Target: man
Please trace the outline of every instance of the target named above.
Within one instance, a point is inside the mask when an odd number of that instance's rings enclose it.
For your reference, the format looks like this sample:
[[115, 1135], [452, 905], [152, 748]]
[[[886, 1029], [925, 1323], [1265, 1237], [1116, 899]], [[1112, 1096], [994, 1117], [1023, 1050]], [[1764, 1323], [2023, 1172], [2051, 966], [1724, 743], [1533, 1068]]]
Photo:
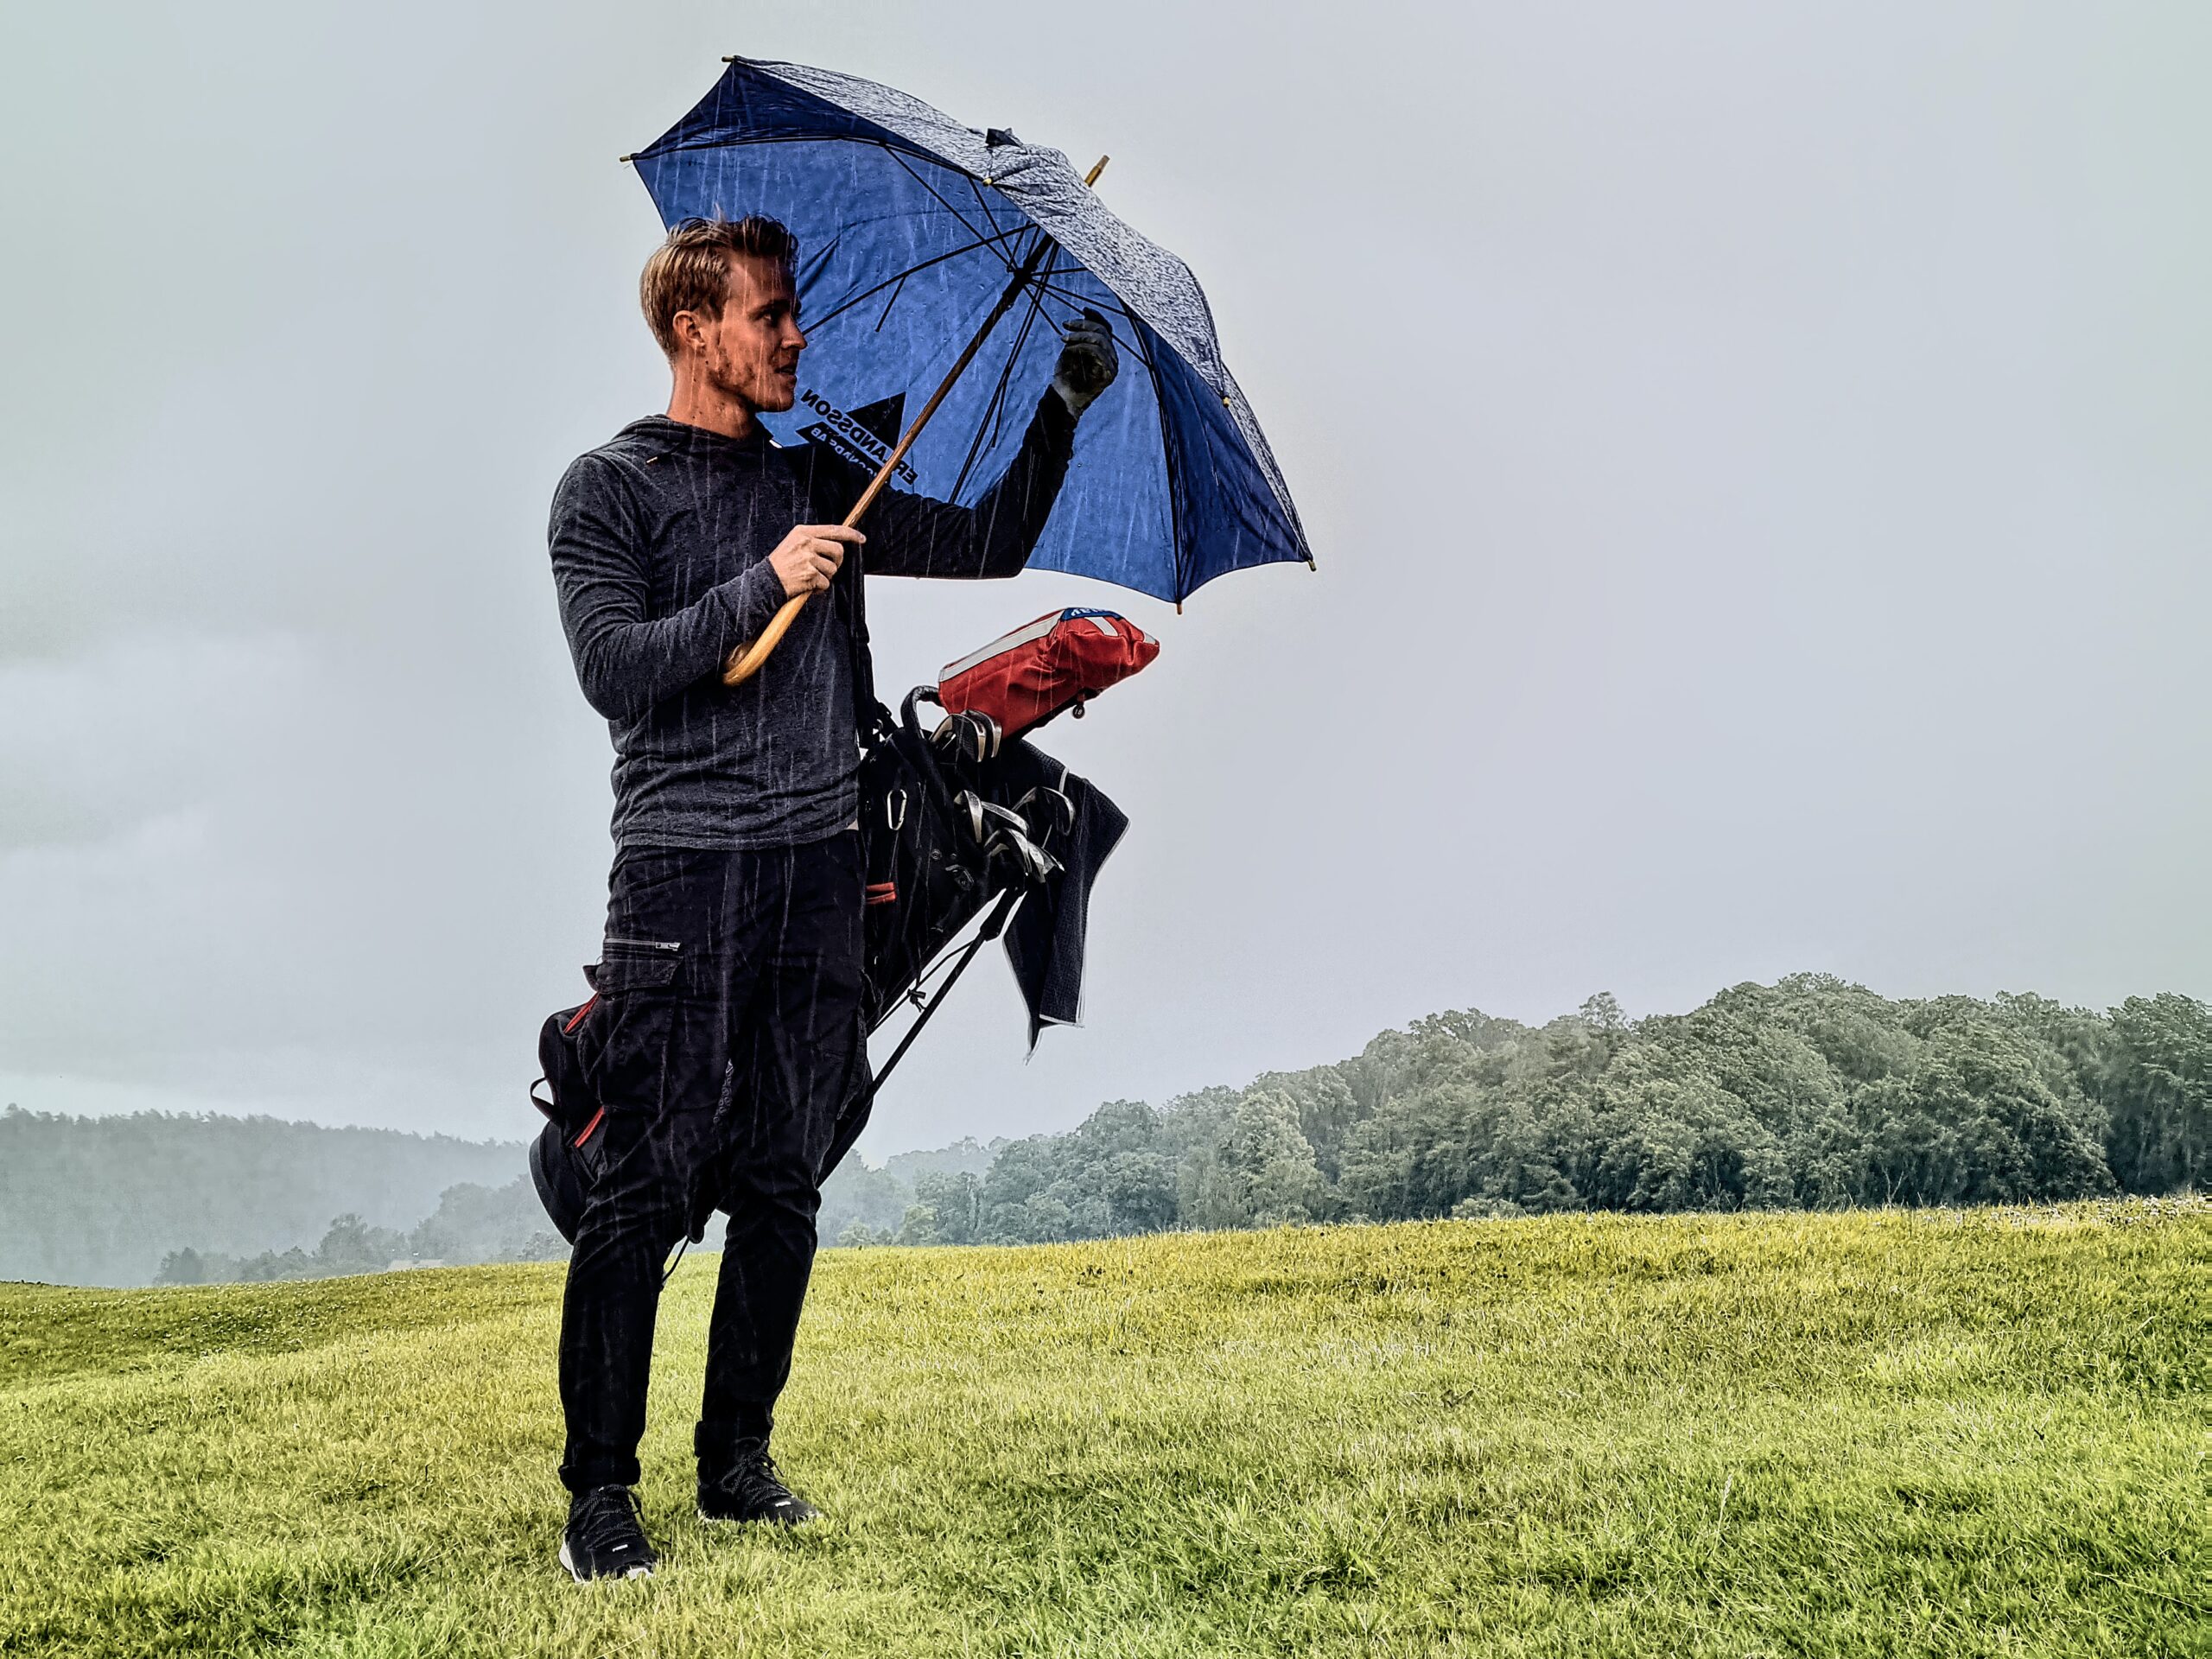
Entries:
[[[1076, 322], [1007, 473], [972, 510], [891, 491], [873, 507], [866, 533], [839, 525], [870, 474], [823, 445], [776, 446], [755, 417], [792, 408], [804, 346], [793, 280], [794, 238], [773, 219], [684, 223], [646, 263], [640, 303], [673, 372], [668, 414], [637, 421], [573, 464], [556, 489], [549, 540], [563, 622], [585, 697], [608, 720], [616, 756], [608, 923], [582, 1052], [606, 1115], [580, 1147], [591, 1183], [568, 1275], [559, 1357], [567, 1443], [560, 1475], [573, 1497], [560, 1557], [577, 1580], [650, 1573], [656, 1562], [632, 1497], [664, 1257], [709, 1205], [730, 1214], [710, 1326], [703, 1405], [695, 1435], [700, 1516], [709, 1521], [800, 1522], [817, 1512], [785, 1486], [768, 1453], [774, 1403], [785, 1382], [813, 1255], [823, 1164], [839, 1113], [864, 1082], [867, 1060], [860, 1007], [863, 875], [856, 835], [857, 715], [872, 705], [861, 573], [983, 578], [1017, 574], [1044, 527], [1070, 459], [1076, 417], [1114, 378], [1118, 364], [1103, 318]], [[760, 672], [733, 689], [719, 671], [791, 596], [814, 595]]]

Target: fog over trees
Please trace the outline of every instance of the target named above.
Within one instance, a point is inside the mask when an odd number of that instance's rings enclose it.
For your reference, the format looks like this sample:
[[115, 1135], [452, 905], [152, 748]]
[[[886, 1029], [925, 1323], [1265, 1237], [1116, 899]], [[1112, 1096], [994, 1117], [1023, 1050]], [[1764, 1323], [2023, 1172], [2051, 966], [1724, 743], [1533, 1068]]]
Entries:
[[[875, 1168], [850, 1157], [824, 1186], [820, 1236], [828, 1245], [1027, 1243], [1166, 1230], [1598, 1210], [1643, 1211], [2044, 1202], [2201, 1189], [2212, 1154], [2212, 1008], [2177, 994], [2130, 999], [2103, 1014], [2028, 995], [1897, 1001], [1825, 976], [1733, 987], [1689, 1014], [1630, 1020], [1606, 995], [1539, 1027], [1465, 1010], [1378, 1035], [1357, 1058], [1152, 1104], [1113, 1101], [1070, 1132], [899, 1154]], [[0, 1122], [0, 1275], [112, 1283], [312, 1277], [408, 1262], [543, 1259], [563, 1254], [523, 1172], [523, 1147], [247, 1119], [64, 1118], [11, 1110]]]
[[1442, 1014], [1377, 1037], [1356, 1059], [1184, 1096], [1158, 1109], [1134, 1101], [1103, 1105], [1074, 1132], [1001, 1144], [988, 1172], [924, 1172], [897, 1226], [849, 1224], [841, 1243], [1020, 1243], [1162, 1230], [1602, 1209], [1637, 1211], [2013, 1203], [2191, 1190], [2202, 1182], [2212, 1133], [2212, 1009], [2178, 995], [2132, 999], [2104, 1015], [2027, 995], [1896, 1001], [1827, 976], [1801, 976], [1727, 990], [1691, 1014], [1629, 1021], [1609, 995], [1538, 1028], [1472, 1011]]
[[235, 1256], [314, 1245], [340, 1213], [352, 1212], [385, 1229], [410, 1229], [433, 1211], [445, 1189], [460, 1183], [508, 1184], [523, 1166], [517, 1145], [276, 1120], [147, 1112], [91, 1118], [28, 1111], [11, 1104], [0, 1116], [0, 1279], [138, 1286], [153, 1281], [166, 1254], [184, 1248]]
[[155, 1282], [181, 1284], [323, 1278], [418, 1266], [563, 1259], [569, 1250], [545, 1214], [531, 1180], [525, 1175], [499, 1189], [470, 1183], [456, 1184], [442, 1192], [436, 1210], [419, 1224], [405, 1230], [374, 1226], [353, 1212], [336, 1217], [312, 1251], [298, 1246], [242, 1257], [188, 1248], [165, 1254]]

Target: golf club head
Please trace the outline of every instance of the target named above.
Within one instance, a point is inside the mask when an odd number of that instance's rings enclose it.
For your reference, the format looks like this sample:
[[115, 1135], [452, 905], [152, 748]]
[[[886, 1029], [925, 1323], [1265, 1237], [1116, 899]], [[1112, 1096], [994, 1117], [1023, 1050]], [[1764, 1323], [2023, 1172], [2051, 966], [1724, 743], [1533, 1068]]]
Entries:
[[954, 810], [975, 842], [982, 845], [986, 841], [985, 803], [973, 791], [962, 791], [953, 800]]
[[1026, 793], [1014, 808], [1028, 826], [1031, 837], [1041, 842], [1056, 833], [1065, 836], [1072, 833], [1076, 820], [1076, 810], [1071, 798], [1060, 790], [1039, 785]]
[[1014, 866], [1018, 880], [1031, 885], [1039, 885], [1061, 868], [1058, 861], [1045, 852], [1020, 830], [1001, 827], [994, 830], [986, 846], [987, 860], [994, 861], [1003, 860]]
[[980, 765], [997, 756], [1002, 739], [998, 723], [986, 714], [970, 710], [948, 715], [931, 734], [931, 742], [944, 756], [966, 765]]

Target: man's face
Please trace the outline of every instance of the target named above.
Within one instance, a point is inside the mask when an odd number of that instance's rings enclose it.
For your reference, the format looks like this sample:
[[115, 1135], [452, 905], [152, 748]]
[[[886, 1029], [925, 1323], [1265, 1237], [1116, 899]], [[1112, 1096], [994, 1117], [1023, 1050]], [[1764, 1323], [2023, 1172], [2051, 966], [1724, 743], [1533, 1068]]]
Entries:
[[730, 291], [718, 319], [707, 319], [688, 312], [678, 315], [695, 319], [697, 332], [686, 328], [680, 338], [702, 353], [704, 372], [719, 389], [755, 410], [789, 410], [795, 403], [797, 363], [807, 340], [798, 327], [797, 298], [789, 273], [775, 260], [732, 255]]

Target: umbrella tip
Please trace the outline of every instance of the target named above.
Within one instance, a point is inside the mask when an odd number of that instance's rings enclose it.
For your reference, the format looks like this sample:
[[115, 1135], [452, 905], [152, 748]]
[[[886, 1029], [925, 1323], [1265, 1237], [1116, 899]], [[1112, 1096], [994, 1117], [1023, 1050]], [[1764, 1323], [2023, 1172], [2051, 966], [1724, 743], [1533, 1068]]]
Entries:
[[636, 154], [632, 153], [618, 156], [618, 164], [629, 164], [634, 162]]

